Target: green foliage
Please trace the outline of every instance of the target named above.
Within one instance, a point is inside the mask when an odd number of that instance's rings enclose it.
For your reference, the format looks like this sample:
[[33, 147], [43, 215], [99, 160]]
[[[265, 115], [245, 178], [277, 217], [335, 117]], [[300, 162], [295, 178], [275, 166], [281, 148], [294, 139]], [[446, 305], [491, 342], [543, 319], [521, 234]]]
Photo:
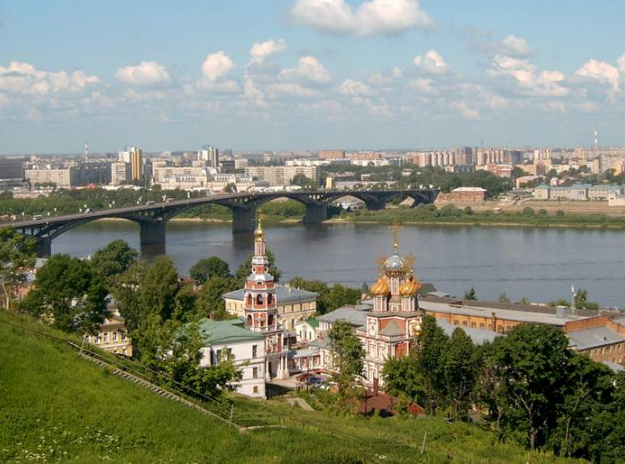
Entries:
[[339, 320], [333, 324], [332, 328], [328, 331], [329, 345], [332, 355], [332, 360], [334, 372], [333, 379], [337, 384], [338, 389], [340, 396], [346, 396], [351, 393], [355, 384], [357, 378], [363, 374], [365, 352], [359, 340], [353, 333], [351, 325], [345, 321]]
[[425, 381], [421, 372], [419, 361], [416, 355], [412, 352], [397, 359], [392, 357], [388, 358], [384, 365], [383, 373], [385, 385], [388, 393], [394, 396], [406, 396], [417, 404], [421, 405], [426, 404], [426, 397]]
[[575, 308], [579, 309], [598, 310], [599, 308], [599, 304], [595, 302], [588, 301], [588, 292], [584, 289], [579, 288], [575, 293], [574, 302]]
[[124, 240], [115, 240], [107, 245], [106, 247], [98, 250], [91, 258], [91, 263], [93, 267], [105, 280], [109, 280], [113, 277], [125, 272], [138, 258], [138, 252], [130, 247]]
[[225, 302], [221, 295], [241, 288], [237, 280], [229, 277], [224, 277], [216, 276], [207, 281], [201, 288], [198, 294], [196, 303], [197, 313], [202, 317], [206, 317], [211, 316], [218, 320], [230, 318], [225, 307]]
[[8, 228], [0, 228], [0, 289], [2, 293], [3, 304], [5, 308], [10, 309], [17, 287], [25, 282], [27, 277], [27, 270], [34, 268], [36, 259], [36, 243], [34, 239], [26, 237]]
[[453, 418], [466, 420], [474, 398], [473, 396], [477, 375], [475, 347], [470, 337], [460, 328], [456, 328], [447, 342], [440, 356], [440, 367], [443, 389], [441, 396], [444, 404]]
[[92, 332], [104, 321], [106, 314], [106, 298], [108, 291], [101, 277], [88, 262], [65, 254], [59, 254], [51, 257], [37, 273], [34, 288], [27, 296], [23, 302], [23, 306], [30, 314], [49, 322], [56, 328], [66, 331], [79, 330]]
[[464, 294], [464, 299], [467, 300], [477, 300], [477, 296], [474, 287], [470, 287]]
[[491, 395], [497, 411], [500, 415], [498, 422], [504, 433], [521, 434], [530, 450], [534, 450], [545, 445], [552, 436], [558, 422], [559, 409], [562, 405], [568, 385], [567, 367], [570, 363], [573, 354], [568, 348], [568, 340], [564, 332], [555, 327], [544, 325], [521, 324], [508, 332], [506, 337], [495, 338], [489, 360], [494, 371]]
[[358, 303], [361, 297], [361, 290], [356, 289], [344, 286], [340, 284], [334, 284], [331, 286], [324, 282], [316, 280], [307, 280], [300, 277], [295, 277], [288, 283], [291, 287], [313, 292], [317, 293], [317, 312], [320, 314], [325, 314], [345, 305], [352, 305]]
[[148, 311], [159, 315], [165, 320], [170, 319], [175, 309], [175, 300], [176, 294], [179, 289], [178, 273], [171, 260], [166, 256], [162, 255], [156, 257], [148, 268], [143, 279], [140, 284], [140, 304]]
[[415, 352], [418, 358], [419, 369], [424, 380], [426, 395], [426, 404], [424, 405], [431, 415], [435, 413], [437, 405], [442, 399], [442, 393], [444, 390], [444, 378], [441, 369], [441, 361], [449, 337], [444, 333], [443, 329], [438, 326], [434, 317], [429, 315], [424, 317], [421, 326], [421, 330], [416, 339], [416, 348]]
[[291, 185], [296, 185], [300, 186], [305, 189], [312, 190], [314, 190], [317, 186], [314, 180], [311, 179], [303, 174], [296, 174], [291, 181]]
[[190, 268], [189, 273], [192, 278], [196, 280], [199, 285], [201, 285], [212, 277], [222, 277], [227, 278], [231, 276], [228, 263], [221, 259], [215, 256], [212, 257], [201, 259], [194, 266]]
[[511, 303], [511, 301], [506, 292], [502, 292], [504, 293], [501, 293], [498, 299], [499, 302], [504, 303]]

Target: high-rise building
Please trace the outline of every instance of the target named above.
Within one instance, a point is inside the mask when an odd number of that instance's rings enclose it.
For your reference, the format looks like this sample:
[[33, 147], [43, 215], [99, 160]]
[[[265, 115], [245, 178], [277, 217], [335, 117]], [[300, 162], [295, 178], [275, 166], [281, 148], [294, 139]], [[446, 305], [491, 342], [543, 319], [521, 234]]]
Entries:
[[122, 161], [118, 161], [111, 163], [111, 185], [118, 186], [126, 184], [130, 179], [130, 164]]
[[130, 176], [132, 181], [135, 181], [143, 179], [143, 163], [142, 150], [132, 147], [132, 150], [130, 152], [130, 160], [131, 174]]
[[249, 167], [245, 168], [245, 172], [259, 180], [263, 180], [268, 182], [274, 186], [283, 186], [290, 185], [291, 181], [299, 174], [303, 175], [312, 180], [318, 186], [320, 182], [320, 169], [316, 166], [280, 166], [266, 167], [263, 166], [259, 167]]
[[202, 150], [198, 151], [198, 160], [207, 162], [209, 166], [216, 168], [219, 166], [219, 150], [211, 145], [204, 145]]
[[2, 157], [0, 160], [0, 180], [24, 180], [25, 162], [25, 158], [6, 158]]

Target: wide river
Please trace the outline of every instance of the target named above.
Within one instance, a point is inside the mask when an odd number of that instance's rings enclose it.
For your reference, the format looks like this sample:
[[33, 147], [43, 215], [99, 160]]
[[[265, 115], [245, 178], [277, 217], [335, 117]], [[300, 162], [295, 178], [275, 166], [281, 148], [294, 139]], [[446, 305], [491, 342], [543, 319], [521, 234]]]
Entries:
[[[472, 285], [481, 299], [497, 299], [504, 291], [514, 302], [526, 296], [533, 301], [544, 302], [560, 298], [570, 298], [572, 285], [588, 290], [589, 299], [606, 306], [625, 308], [625, 232], [604, 230], [428, 226], [403, 226], [400, 230], [400, 254], [412, 253], [415, 257], [415, 274], [421, 281], [433, 283], [438, 289], [456, 296], [461, 296]], [[380, 254], [392, 252], [392, 229], [386, 225], [329, 223], [317, 225], [273, 225], [266, 229], [267, 246], [274, 252], [285, 281], [295, 276], [360, 287], [364, 281], [370, 284], [377, 278], [377, 259]], [[227, 261], [233, 270], [253, 251], [252, 234], [232, 235], [230, 224], [216, 224], [174, 221], [168, 224], [166, 253], [175, 263], [181, 273], [185, 273], [198, 259], [215, 255]], [[53, 241], [53, 252], [85, 257], [114, 239], [125, 239], [132, 247], [139, 248], [138, 226], [125, 222], [99, 221], [70, 230]], [[144, 250], [144, 255], [154, 254], [153, 250]]]

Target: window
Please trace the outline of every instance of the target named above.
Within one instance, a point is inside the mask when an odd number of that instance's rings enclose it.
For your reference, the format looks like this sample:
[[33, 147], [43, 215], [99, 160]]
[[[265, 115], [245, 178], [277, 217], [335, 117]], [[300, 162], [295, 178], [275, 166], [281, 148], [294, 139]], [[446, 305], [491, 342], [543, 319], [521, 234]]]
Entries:
[[124, 340], [126, 339], [126, 333], [125, 331], [121, 331], [121, 339]]
[[113, 341], [118, 341], [118, 332], [116, 331], [114, 332], [113, 333]]
[[253, 393], [258, 393], [258, 386], [253, 386]]
[[468, 324], [466, 320], [462, 322], [462, 326], [467, 327]]
[[258, 346], [257, 345], [253, 345], [252, 348], [252, 358], [256, 358], [257, 356], [257, 350]]
[[476, 323], [474, 322], [472, 322], [471, 325], [472, 328], [476, 328]]
[[261, 294], [258, 294], [256, 298], [256, 303], [260, 305], [264, 304], [263, 303], [263, 298]]
[[104, 334], [104, 343], [108, 343], [109, 341], [109, 334], [110, 333], [106, 332]]
[[258, 368], [256, 367], [254, 367], [252, 373], [253, 378], [258, 378]]
[[480, 323], [480, 329], [484, 329], [485, 328], [485, 324], [484, 323]]

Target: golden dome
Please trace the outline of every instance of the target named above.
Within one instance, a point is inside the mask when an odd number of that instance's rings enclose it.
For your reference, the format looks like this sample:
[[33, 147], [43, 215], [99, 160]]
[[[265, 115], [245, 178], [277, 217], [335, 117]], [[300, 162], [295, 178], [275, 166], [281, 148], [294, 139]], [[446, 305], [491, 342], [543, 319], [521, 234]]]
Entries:
[[258, 221], [258, 225], [254, 232], [256, 242], [257, 241], [263, 241], [264, 237], [264, 232], [262, 228], [262, 222], [261, 224], [262, 218], [262, 213], [261, 213]]
[[389, 292], [390, 294], [390, 290], [386, 277], [382, 277], [374, 284], [373, 284], [370, 290], [372, 295], [377, 296], [384, 296], [388, 295]]
[[400, 287], [399, 291], [401, 296], [411, 296], [416, 294], [421, 288], [421, 283], [417, 280], [411, 275]]

